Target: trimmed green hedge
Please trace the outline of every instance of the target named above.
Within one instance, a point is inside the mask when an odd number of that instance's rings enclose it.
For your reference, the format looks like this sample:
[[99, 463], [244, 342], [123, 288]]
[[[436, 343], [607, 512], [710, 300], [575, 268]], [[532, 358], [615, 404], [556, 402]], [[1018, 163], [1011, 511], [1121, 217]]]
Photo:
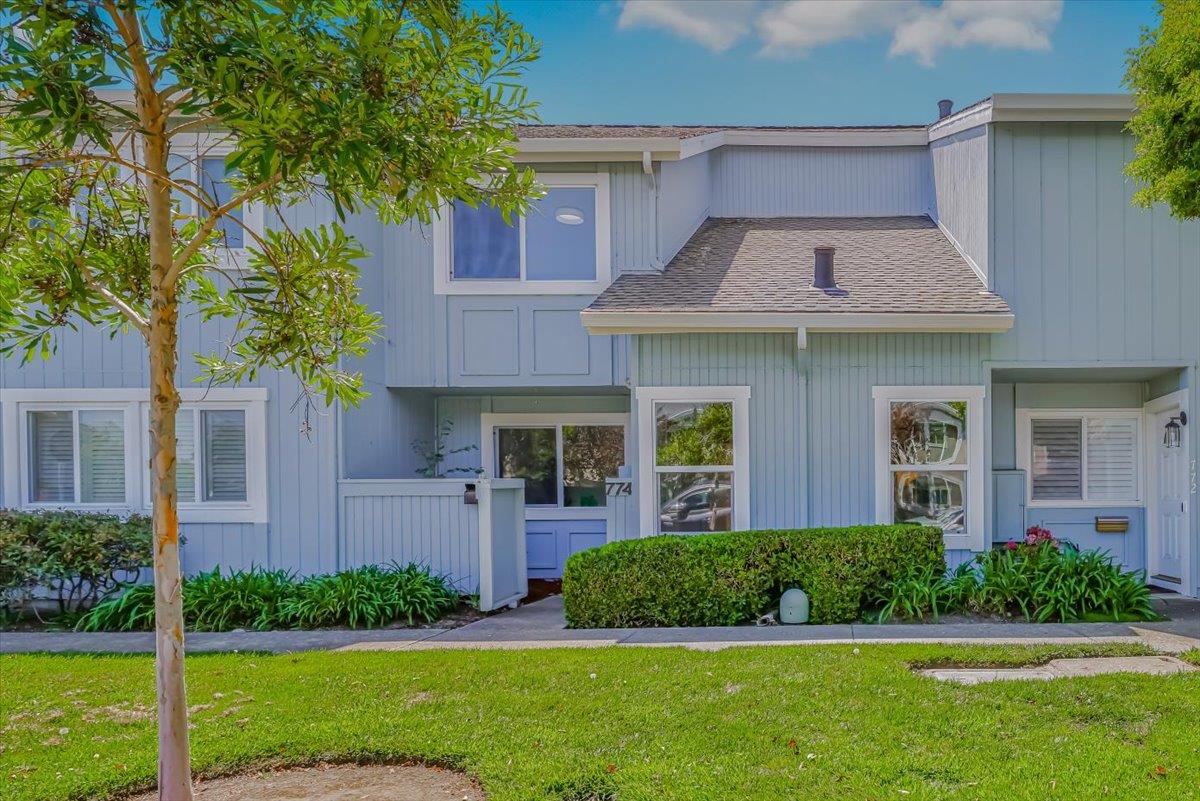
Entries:
[[894, 578], [926, 565], [944, 573], [945, 567], [942, 529], [909, 525], [877, 525], [840, 528], [754, 531], [688, 536], [664, 536], [616, 542], [572, 555], [566, 562], [563, 579], [563, 597], [569, 627], [713, 626], [746, 623], [777, 607], [782, 590], [798, 586], [809, 595], [813, 623], [849, 622], [860, 618], [863, 604]]

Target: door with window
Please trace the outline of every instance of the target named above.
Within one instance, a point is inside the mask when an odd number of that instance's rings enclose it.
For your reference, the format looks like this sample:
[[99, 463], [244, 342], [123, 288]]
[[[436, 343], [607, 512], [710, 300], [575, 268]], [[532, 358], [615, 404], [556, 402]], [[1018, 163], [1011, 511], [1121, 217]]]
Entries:
[[498, 478], [519, 478], [525, 481], [527, 563], [529, 578], [559, 578], [566, 560], [572, 553], [605, 544], [607, 537], [605, 479], [616, 475], [625, 462], [626, 416], [621, 414], [579, 414], [551, 416], [530, 414], [488, 415], [483, 420], [484, 463], [490, 474]]

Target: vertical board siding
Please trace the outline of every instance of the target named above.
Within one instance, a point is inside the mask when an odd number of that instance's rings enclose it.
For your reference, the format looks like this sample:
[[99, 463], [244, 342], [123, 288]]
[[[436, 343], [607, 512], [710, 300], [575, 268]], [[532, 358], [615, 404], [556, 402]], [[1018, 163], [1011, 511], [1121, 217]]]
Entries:
[[1124, 165], [1132, 156], [1132, 139], [1115, 123], [995, 125], [992, 239], [994, 287], [1012, 306], [1017, 322], [1012, 331], [996, 337], [994, 355], [997, 360], [1099, 362], [1154, 360], [1196, 361], [1200, 354], [1200, 278], [1200, 221], [1178, 222], [1161, 205], [1145, 210], [1130, 203], [1136, 185], [1122, 174]]
[[660, 245], [659, 261], [664, 264], [670, 261], [709, 215], [711, 207], [710, 153], [704, 153], [679, 161], [661, 162], [658, 176], [659, 190], [658, 213], [659, 217]]
[[290, 570], [289, 565], [273, 565], [270, 558], [268, 528], [266, 524], [240, 524], [191, 523], [182, 525], [181, 566], [186, 576], [220, 567], [224, 573], [235, 570], [248, 570], [254, 567], [283, 567]]
[[751, 526], [759, 528], [795, 526], [806, 518], [806, 442], [804, 377], [798, 368], [795, 337], [787, 334], [681, 334], [638, 336], [638, 386], [692, 386], [727, 385], [750, 386], [750, 480]]
[[[875, 477], [872, 386], [881, 385], [986, 385], [989, 380], [983, 361], [988, 358], [988, 335], [944, 334], [816, 334], [809, 337], [809, 378], [808, 385], [810, 412], [809, 451], [809, 523], [815, 526], [860, 524], [874, 520]], [[980, 465], [979, 477], [984, 480], [986, 466]]]
[[715, 151], [712, 162], [712, 217], [859, 216], [923, 215], [931, 212], [933, 194], [930, 155], [926, 147], [791, 147], [727, 146]]
[[448, 495], [351, 495], [343, 498], [342, 565], [346, 568], [395, 562], [400, 564], [415, 563], [427, 567], [434, 573], [450, 577], [458, 591], [466, 593], [477, 593], [479, 580], [478, 507], [465, 505], [459, 491]]
[[931, 143], [930, 148], [934, 190], [934, 217], [949, 233], [960, 249], [976, 266], [984, 276], [988, 275], [988, 144], [987, 127], [981, 126]]

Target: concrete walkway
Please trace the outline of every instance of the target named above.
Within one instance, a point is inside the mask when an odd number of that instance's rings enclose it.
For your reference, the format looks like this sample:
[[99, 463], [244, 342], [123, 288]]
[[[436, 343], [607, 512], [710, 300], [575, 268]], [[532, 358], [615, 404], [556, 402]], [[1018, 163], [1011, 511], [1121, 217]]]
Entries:
[[[1159, 623], [1120, 624], [1116, 623], [1052, 624], [1005, 623], [901, 624], [872, 625], [860, 624], [791, 626], [568, 630], [565, 626], [561, 596], [554, 596], [453, 629], [411, 629], [190, 633], [187, 638], [188, 652], [290, 652], [320, 650], [526, 649], [533, 648], [626, 646], [656, 647], [679, 646], [700, 650], [718, 650], [734, 646], [896, 643], [994, 644], [1053, 644], [1144, 643], [1163, 653], [1178, 653], [1200, 647], [1200, 601], [1175, 598], [1157, 600], [1157, 605], [1171, 620]], [[33, 652], [82, 653], [146, 653], [154, 651], [153, 634], [139, 633], [4, 632], [0, 634], [0, 653]]]

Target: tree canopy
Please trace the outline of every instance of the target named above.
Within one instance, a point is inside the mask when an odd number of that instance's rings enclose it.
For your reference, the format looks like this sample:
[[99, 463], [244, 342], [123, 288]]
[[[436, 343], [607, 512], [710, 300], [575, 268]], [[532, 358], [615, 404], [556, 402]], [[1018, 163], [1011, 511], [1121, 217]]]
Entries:
[[1127, 167], [1128, 175], [1142, 183], [1133, 200], [1144, 207], [1157, 202], [1166, 202], [1177, 218], [1200, 218], [1200, 0], [1160, 0], [1161, 19], [1158, 28], [1144, 30], [1138, 47], [1130, 51], [1124, 83], [1135, 93], [1137, 109], [1127, 128], [1136, 136], [1135, 157]]

